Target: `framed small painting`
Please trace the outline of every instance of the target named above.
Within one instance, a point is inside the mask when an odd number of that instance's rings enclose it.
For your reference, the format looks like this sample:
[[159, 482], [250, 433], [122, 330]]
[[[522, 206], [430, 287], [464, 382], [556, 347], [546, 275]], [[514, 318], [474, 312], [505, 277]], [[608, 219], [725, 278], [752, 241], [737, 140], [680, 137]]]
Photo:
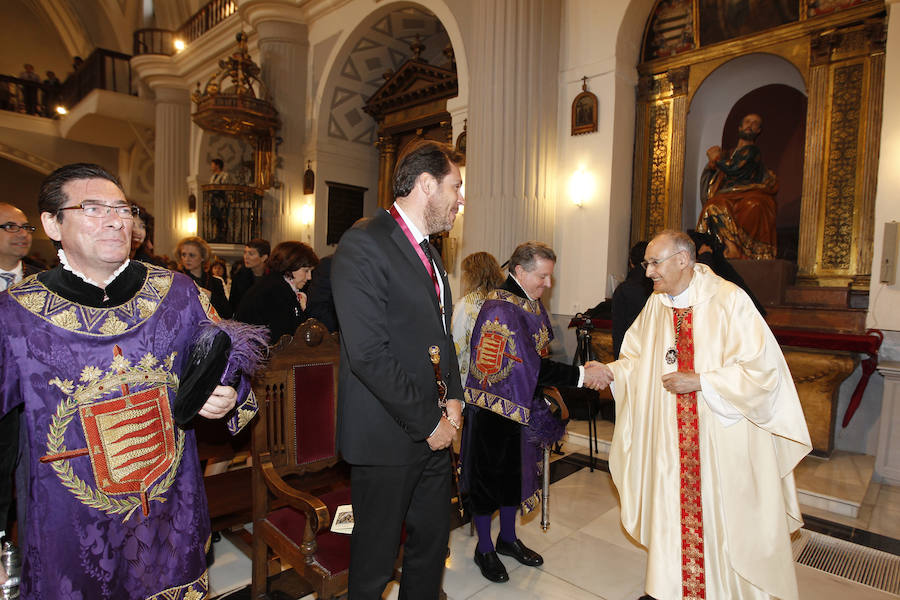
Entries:
[[588, 133], [596, 132], [598, 128], [598, 101], [597, 96], [587, 90], [586, 83], [587, 79], [585, 76], [582, 88], [582, 92], [577, 95], [573, 101], [572, 105], [571, 126], [571, 135], [578, 135]]

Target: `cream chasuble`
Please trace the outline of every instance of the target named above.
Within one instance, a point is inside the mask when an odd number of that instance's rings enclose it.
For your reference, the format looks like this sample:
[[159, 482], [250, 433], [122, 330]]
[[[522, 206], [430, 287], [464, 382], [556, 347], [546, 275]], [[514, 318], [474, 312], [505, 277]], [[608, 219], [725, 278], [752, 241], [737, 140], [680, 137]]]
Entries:
[[[807, 427], [788, 367], [775, 338], [746, 294], [702, 265], [696, 265], [687, 293], [689, 309], [681, 310], [680, 339], [676, 340], [676, 311], [668, 294], [654, 293], [624, 339], [619, 360], [609, 365], [613, 372], [617, 417], [609, 458], [611, 474], [620, 496], [622, 523], [627, 532], [649, 550], [645, 592], [660, 600], [694, 597], [716, 599], [776, 598], [796, 600], [797, 588], [789, 535], [802, 525], [792, 470], [811, 449]], [[701, 392], [676, 396], [662, 388], [661, 376], [679, 369], [699, 372], [710, 399]], [[699, 458], [700, 504], [696, 507], [689, 494], [696, 477], [691, 468]], [[688, 342], [693, 346], [693, 369], [687, 364]], [[703, 520], [698, 532], [689, 520], [693, 514]]]

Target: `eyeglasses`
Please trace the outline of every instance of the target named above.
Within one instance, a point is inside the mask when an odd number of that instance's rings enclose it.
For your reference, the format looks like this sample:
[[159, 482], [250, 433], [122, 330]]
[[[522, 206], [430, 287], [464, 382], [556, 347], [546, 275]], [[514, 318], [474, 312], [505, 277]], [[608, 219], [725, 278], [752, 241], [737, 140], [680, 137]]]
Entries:
[[685, 250], [681, 250], [671, 254], [663, 259], [655, 260], [657, 259], [651, 260], [642, 260], [640, 264], [645, 271], [651, 265], [655, 267], [676, 255]]
[[139, 214], [139, 207], [131, 204], [111, 205], [95, 202], [84, 202], [79, 205], [59, 208], [58, 211], [69, 210], [81, 210], [85, 216], [93, 218], [103, 218], [109, 215], [111, 211], [115, 211], [115, 214], [122, 219], [132, 219]]
[[31, 233], [36, 232], [36, 227], [28, 224], [23, 225], [19, 225], [12, 222], [8, 222], [0, 225], [0, 227], [10, 233], [15, 233], [21, 230]]

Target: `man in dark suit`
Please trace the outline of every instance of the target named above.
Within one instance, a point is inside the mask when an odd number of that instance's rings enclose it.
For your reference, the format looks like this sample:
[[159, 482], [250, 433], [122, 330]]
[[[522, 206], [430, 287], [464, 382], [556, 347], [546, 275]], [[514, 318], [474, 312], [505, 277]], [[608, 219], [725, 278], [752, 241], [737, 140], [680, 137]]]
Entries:
[[[33, 265], [23, 261], [30, 250], [34, 226], [28, 223], [26, 215], [19, 208], [7, 203], [0, 203], [0, 280], [0, 291], [4, 291], [12, 285], [41, 270]], [[15, 410], [0, 418], [0, 538], [6, 529], [12, 504], [12, 474], [17, 461], [18, 451], [19, 410]]]
[[[379, 600], [392, 573], [404, 523], [406, 534], [399, 599], [435, 600], [439, 597], [449, 535], [450, 467], [449, 449], [461, 422], [462, 392], [450, 329], [452, 300], [446, 273], [436, 250], [427, 241], [427, 235], [449, 230], [464, 199], [461, 194], [460, 156], [448, 145], [424, 141], [400, 159], [393, 177], [394, 206], [370, 218], [362, 219], [343, 235], [335, 255], [332, 270], [333, 295], [342, 332], [338, 419], [338, 449], [352, 466], [352, 500], [355, 522], [351, 544], [349, 592], [350, 600]], [[428, 348], [438, 346], [443, 381], [449, 386], [445, 410], [440, 405]]]

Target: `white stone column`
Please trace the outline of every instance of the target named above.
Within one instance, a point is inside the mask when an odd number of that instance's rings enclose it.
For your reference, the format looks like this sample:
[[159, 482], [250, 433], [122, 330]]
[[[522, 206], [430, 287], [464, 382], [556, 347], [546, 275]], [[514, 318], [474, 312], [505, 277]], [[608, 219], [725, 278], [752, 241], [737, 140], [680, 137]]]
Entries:
[[886, 482], [894, 485], [900, 485], [900, 362], [892, 361], [884, 361], [879, 364], [878, 370], [884, 377], [884, 383], [875, 470]]
[[[190, 213], [188, 209], [188, 189], [190, 134], [191, 124], [189, 92], [185, 89], [172, 87], [155, 87], [156, 100], [155, 115], [156, 129], [154, 151], [154, 181], [155, 221], [154, 244], [156, 253], [165, 254], [177, 260], [174, 254], [175, 245], [184, 236], [196, 234], [197, 213]], [[189, 229], [192, 221], [194, 229]]]
[[[283, 142], [277, 146], [278, 167], [275, 178], [282, 183], [282, 187], [267, 191], [263, 215], [263, 229], [273, 245], [286, 240], [298, 240], [314, 245], [316, 239], [324, 239], [327, 193], [321, 194], [321, 207], [317, 206], [315, 197], [303, 196], [303, 176], [310, 156], [306, 156], [307, 122], [307, 63], [309, 51], [307, 25], [288, 19], [300, 17], [299, 13], [272, 3], [254, 5], [255, 10], [248, 10], [245, 15], [257, 32], [261, 78], [268, 87], [270, 98], [278, 111], [283, 126], [278, 133]], [[302, 208], [307, 203], [315, 205], [315, 221], [311, 226], [303, 225], [300, 220]], [[316, 180], [316, 197], [324, 184]], [[311, 168], [316, 172], [316, 166], [314, 161]]]
[[490, 251], [502, 263], [507, 259], [517, 244], [534, 238], [552, 245], [556, 210], [556, 165], [560, 3], [541, 0], [495, 0], [476, 3], [471, 55], [478, 58], [472, 62], [469, 101], [465, 226], [461, 256], [480, 250]]

